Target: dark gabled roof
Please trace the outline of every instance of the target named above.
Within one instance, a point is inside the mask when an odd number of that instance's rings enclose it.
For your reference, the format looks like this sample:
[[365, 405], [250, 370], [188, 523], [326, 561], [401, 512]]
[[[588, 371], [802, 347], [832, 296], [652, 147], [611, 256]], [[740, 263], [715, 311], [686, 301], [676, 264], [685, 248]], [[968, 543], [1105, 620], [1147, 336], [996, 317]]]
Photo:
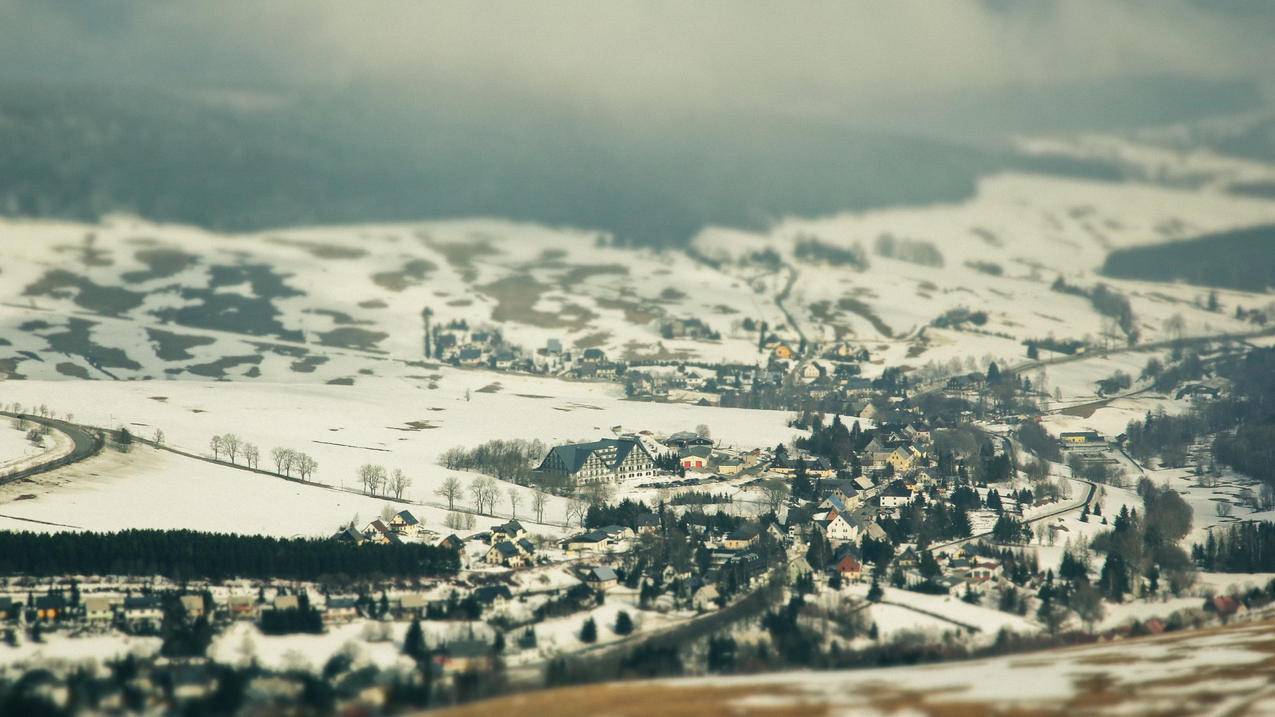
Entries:
[[609, 567], [596, 567], [590, 570], [585, 577], [586, 581], [595, 582], [601, 582], [613, 580], [618, 580], [616, 573]]
[[907, 497], [912, 495], [911, 491], [900, 481], [895, 481], [888, 485], [881, 493], [883, 496], [896, 497]]
[[814, 511], [803, 507], [791, 507], [788, 511], [785, 520], [785, 525], [802, 524], [807, 523], [810, 521]]
[[520, 552], [514, 544], [508, 541], [501, 541], [492, 547], [499, 552], [501, 556], [506, 558], [519, 556]]
[[565, 542], [602, 542], [610, 538], [607, 534], [598, 530], [592, 530], [585, 533], [570, 538]]
[[446, 655], [450, 657], [462, 657], [466, 658], [479, 657], [490, 654], [492, 647], [483, 641], [475, 640], [462, 640], [446, 644], [442, 648]]
[[708, 445], [688, 445], [680, 451], [681, 457], [698, 457], [707, 458], [711, 457], [712, 451], [712, 447]]
[[351, 527], [346, 526], [332, 536], [332, 540], [349, 540], [357, 543], [363, 540], [363, 536], [358, 531]]
[[44, 609], [53, 608], [57, 609], [64, 608], [67, 603], [66, 599], [60, 594], [54, 594], [52, 595], [44, 595], [36, 597], [35, 602], [35, 606], [40, 609]]
[[515, 535], [521, 532], [526, 532], [524, 528], [517, 519], [511, 519], [505, 523], [492, 528], [492, 533], [499, 532], [508, 535]]
[[750, 540], [756, 536], [757, 532], [755, 528], [748, 526], [743, 526], [731, 531], [727, 534], [727, 539], [734, 540]]
[[857, 546], [850, 542], [846, 542], [839, 545], [833, 552], [833, 561], [837, 562], [847, 555], [859, 558], [859, 551]]
[[476, 348], [464, 348], [459, 351], [458, 356], [459, 359], [474, 359], [481, 358], [482, 352]]
[[512, 594], [507, 586], [503, 585], [490, 585], [476, 588], [473, 592], [474, 598], [481, 604], [488, 605], [498, 599], [502, 598], [507, 600], [512, 598]]
[[141, 596], [134, 596], [126, 597], [123, 604], [126, 610], [133, 609], [152, 609], [161, 607], [161, 601], [158, 596], [146, 595]]
[[442, 539], [438, 544], [440, 546], [451, 547], [458, 549], [463, 546], [463, 540], [453, 533]]
[[523, 551], [527, 553], [533, 553], [536, 547], [527, 538], [522, 538], [517, 541], [516, 545]]
[[347, 609], [357, 607], [357, 601], [355, 598], [345, 597], [333, 597], [326, 600], [326, 609]]
[[[615, 454], [612, 460], [607, 463], [608, 466], [613, 466], [623, 461], [636, 447], [645, 452], [647, 450], [635, 439], [612, 439], [609, 438], [591, 442], [556, 446], [550, 450], [550, 456], [556, 455], [560, 460], [568, 473], [577, 473], [594, 452], [608, 448], [615, 448]], [[549, 459], [548, 455], [545, 460]]]
[[819, 483], [820, 490], [825, 495], [835, 490], [840, 489], [848, 496], [856, 495], [858, 491], [856, 487], [853, 479], [822, 479]]
[[585, 349], [582, 355], [584, 359], [601, 359], [605, 358], [605, 353], [600, 349], [595, 347]]
[[398, 512], [397, 517], [403, 521], [406, 525], [415, 525], [419, 524], [419, 520], [408, 510]]

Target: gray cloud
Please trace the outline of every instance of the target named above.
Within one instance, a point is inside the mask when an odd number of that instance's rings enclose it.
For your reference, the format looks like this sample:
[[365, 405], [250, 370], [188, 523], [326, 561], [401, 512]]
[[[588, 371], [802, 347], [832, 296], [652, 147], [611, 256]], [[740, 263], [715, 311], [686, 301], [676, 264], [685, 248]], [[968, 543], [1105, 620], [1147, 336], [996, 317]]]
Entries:
[[1264, 80], [1260, 73], [1275, 61], [1270, 39], [1274, 12], [1250, 5], [1217, 6], [1183, 1], [1007, 3], [909, 0], [885, 3], [783, 2], [596, 2], [573, 0], [540, 3], [284, 0], [148, 3], [50, 3], [43, 0], [0, 0], [0, 59], [10, 71], [37, 77], [108, 79], [198, 87], [320, 88], [379, 87], [417, 98], [460, 88], [471, 94], [515, 94], [639, 113], [657, 108], [689, 111], [772, 109], [831, 116], [879, 113], [881, 105], [907, 107], [917, 99], [1010, 86], [1045, 87], [1154, 74], [1199, 78]]

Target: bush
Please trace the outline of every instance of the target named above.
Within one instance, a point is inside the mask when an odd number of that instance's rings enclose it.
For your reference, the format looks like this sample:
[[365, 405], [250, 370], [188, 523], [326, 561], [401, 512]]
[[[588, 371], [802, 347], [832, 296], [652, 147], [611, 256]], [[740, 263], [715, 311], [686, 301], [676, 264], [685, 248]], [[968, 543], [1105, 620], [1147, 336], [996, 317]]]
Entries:
[[615, 635], [626, 636], [633, 633], [634, 625], [628, 611], [620, 611], [617, 616], [614, 628]]
[[585, 643], [594, 643], [597, 639], [597, 628], [596, 623], [592, 617], [586, 619], [581, 628], [579, 635], [579, 639]]

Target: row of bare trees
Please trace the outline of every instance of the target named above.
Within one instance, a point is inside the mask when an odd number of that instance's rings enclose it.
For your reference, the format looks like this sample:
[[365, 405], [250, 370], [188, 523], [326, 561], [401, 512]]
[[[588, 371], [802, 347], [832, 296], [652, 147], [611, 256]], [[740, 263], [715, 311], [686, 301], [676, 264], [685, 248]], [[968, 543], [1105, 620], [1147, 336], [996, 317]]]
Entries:
[[307, 454], [286, 447], [276, 447], [271, 450], [271, 459], [275, 465], [277, 473], [291, 477], [295, 471], [296, 475], [303, 480], [307, 480], [317, 471], [318, 465], [317, 461]]
[[[500, 484], [495, 478], [480, 475], [472, 478], [467, 488], [461, 480], [454, 476], [448, 476], [434, 493], [448, 502], [448, 510], [455, 510], [456, 502], [468, 492], [473, 499], [475, 511], [481, 514], [494, 514], [500, 494]], [[538, 522], [543, 523], [544, 514], [548, 503], [548, 495], [536, 490], [531, 497], [531, 508]], [[506, 494], [512, 517], [517, 518], [519, 509], [524, 503], [525, 497], [516, 486], [508, 486]]]
[[[228, 433], [220, 435], [214, 435], [210, 440], [210, 446], [214, 460], [221, 460], [223, 456], [232, 464], [236, 464], [241, 456], [245, 466], [255, 469], [258, 467], [260, 454], [256, 445], [243, 440], [235, 434]], [[156, 443], [162, 443], [162, 433], [157, 431]]]
[[390, 474], [383, 465], [365, 464], [358, 469], [358, 477], [365, 493], [369, 495], [383, 495], [392, 496], [397, 499], [402, 499], [404, 493], [413, 481], [400, 469], [396, 469]]

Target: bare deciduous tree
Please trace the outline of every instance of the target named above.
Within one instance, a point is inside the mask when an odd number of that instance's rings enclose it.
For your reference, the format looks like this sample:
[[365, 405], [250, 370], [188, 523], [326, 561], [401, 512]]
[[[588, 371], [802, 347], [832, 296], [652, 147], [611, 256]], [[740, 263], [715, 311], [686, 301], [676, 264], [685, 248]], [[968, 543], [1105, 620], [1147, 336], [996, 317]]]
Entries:
[[464, 513], [450, 512], [444, 519], [444, 526], [454, 531], [468, 530], [474, 528], [475, 520], [473, 515]]
[[359, 468], [358, 473], [359, 479], [363, 486], [365, 492], [369, 495], [376, 495], [386, 480], [386, 469], [382, 466], [370, 464], [365, 464]]
[[242, 448], [245, 464], [249, 467], [255, 469], [258, 467], [259, 459], [259, 449], [253, 444], [249, 443], [245, 443]]
[[293, 453], [293, 461], [295, 462], [299, 475], [302, 480], [308, 480], [317, 471], [318, 465], [317, 461], [307, 454], [301, 453]]
[[222, 436], [222, 448], [231, 463], [234, 464], [241, 450], [242, 443], [237, 435], [228, 433]]
[[769, 480], [761, 483], [760, 488], [764, 498], [764, 503], [770, 512], [776, 512], [786, 499], [789, 492], [788, 487], [782, 480]]
[[386, 503], [383, 507], [380, 513], [380, 519], [384, 522], [388, 523], [397, 513], [398, 511], [395, 506]]
[[474, 499], [477, 512], [481, 513], [494, 514], [495, 505], [499, 492], [498, 482], [493, 478], [485, 476], [476, 476], [470, 483], [469, 490]]
[[533, 493], [532, 504], [532, 508], [536, 515], [537, 522], [543, 523], [544, 512], [547, 504], [547, 497], [545, 493], [538, 491]]
[[[158, 445], [163, 445], [165, 441], [165, 435], [162, 429], [156, 428], [154, 434], [153, 442]], [[69, 423], [71, 420], [71, 414], [68, 414], [67, 419]]]
[[210, 448], [212, 452], [214, 460], [220, 460], [220, 454], [224, 449], [223, 437], [219, 435], [214, 435], [210, 440]]
[[285, 464], [288, 462], [288, 454], [292, 452], [289, 449], [282, 447], [274, 447], [270, 453], [271, 459], [274, 463], [276, 467], [276, 473], [283, 473]]
[[583, 528], [583, 522], [588, 510], [588, 504], [578, 498], [571, 498], [568, 503], [566, 511], [566, 520], [563, 527], [569, 526], [573, 520], [577, 521]]
[[517, 488], [511, 486], [508, 489], [508, 496], [511, 509], [511, 514], [513, 518], [517, 518], [517, 511], [522, 502], [523, 499]]
[[1224, 500], [1216, 503], [1215, 506], [1215, 511], [1218, 517], [1223, 517], [1223, 518], [1231, 516], [1233, 509], [1233, 505], [1229, 502]]
[[602, 505], [611, 502], [614, 497], [615, 489], [613, 485], [604, 481], [590, 484], [585, 488], [585, 496], [590, 505]]
[[463, 487], [461, 481], [453, 476], [449, 476], [435, 492], [435, 494], [446, 499], [448, 504], [448, 509], [453, 511], [455, 501], [463, 492]]
[[395, 469], [389, 481], [389, 491], [392, 492], [395, 498], [401, 499], [405, 491], [412, 483], [411, 479], [404, 474], [401, 469]]

